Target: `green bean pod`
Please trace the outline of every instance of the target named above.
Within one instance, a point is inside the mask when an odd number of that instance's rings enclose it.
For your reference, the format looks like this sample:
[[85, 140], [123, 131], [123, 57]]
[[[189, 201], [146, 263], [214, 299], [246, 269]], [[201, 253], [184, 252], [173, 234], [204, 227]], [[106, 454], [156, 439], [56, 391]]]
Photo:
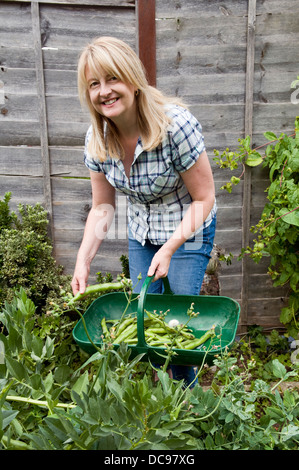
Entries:
[[[144, 333], [147, 344], [153, 347], [162, 347], [166, 345], [171, 345], [176, 348], [190, 350], [195, 349], [212, 337], [215, 336], [214, 327], [209, 330], [199, 338], [196, 338], [192, 332], [186, 325], [175, 328], [170, 327], [164, 320], [154, 313], [146, 311], [147, 316], [144, 319]], [[137, 320], [135, 315], [120, 319], [108, 320], [110, 324], [112, 321], [112, 326], [109, 332], [104, 318], [101, 323], [103, 332], [105, 339], [113, 342], [113, 344], [117, 344], [124, 342], [131, 345], [135, 345], [138, 343], [137, 330]]]
[[132, 324], [128, 326], [127, 327], [119, 336], [114, 339], [113, 344], [118, 344], [121, 342], [125, 342], [125, 340], [129, 338], [133, 335], [137, 333], [137, 326], [136, 324]]
[[124, 342], [130, 345], [137, 345], [137, 338], [127, 338]]
[[101, 294], [107, 292], [111, 290], [120, 290], [124, 289], [124, 284], [123, 280], [121, 280], [123, 281], [98, 284], [91, 285], [86, 287], [84, 293], [77, 293], [68, 303], [68, 305], [71, 305], [77, 301], [79, 301], [83, 299], [89, 295], [97, 294]]
[[103, 317], [101, 321], [101, 325], [103, 333], [106, 339], [109, 339], [110, 338], [110, 334], [107, 327], [105, 317]]
[[215, 336], [214, 328], [209, 329], [204, 335], [199, 338], [197, 338], [187, 343], [187, 341], [183, 346], [183, 348], [189, 350], [195, 349], [212, 337]]
[[134, 322], [135, 318], [134, 317], [130, 317], [120, 323], [116, 329], [115, 334], [115, 338], [117, 338], [127, 327], [128, 326]]

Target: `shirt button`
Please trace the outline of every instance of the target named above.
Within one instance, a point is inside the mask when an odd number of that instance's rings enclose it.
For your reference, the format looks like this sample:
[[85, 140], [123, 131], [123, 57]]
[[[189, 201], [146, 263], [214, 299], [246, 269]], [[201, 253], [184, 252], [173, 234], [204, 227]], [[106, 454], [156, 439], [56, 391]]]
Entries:
[[139, 214], [139, 211], [135, 211], [135, 214], [138, 218]]

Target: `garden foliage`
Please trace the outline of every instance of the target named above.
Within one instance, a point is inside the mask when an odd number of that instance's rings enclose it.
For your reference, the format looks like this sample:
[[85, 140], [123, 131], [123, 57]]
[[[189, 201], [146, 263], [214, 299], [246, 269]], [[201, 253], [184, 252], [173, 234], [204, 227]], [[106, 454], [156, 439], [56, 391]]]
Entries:
[[249, 380], [250, 369], [241, 374], [236, 366], [236, 358], [229, 355], [217, 358], [214, 365], [217, 369], [216, 380], [207, 391], [197, 384], [193, 389], [185, 388], [181, 382], [174, 382], [163, 369], [158, 371], [158, 383], [153, 380], [151, 364], [139, 362], [140, 357], [130, 360], [129, 352], [123, 342], [117, 352], [106, 346], [100, 349], [91, 357], [85, 356], [72, 341], [71, 330], [74, 322], [68, 326], [62, 313], [59, 334], [55, 330], [46, 335], [33, 302], [27, 296], [22, 288], [11, 303], [6, 302], [0, 316], [2, 331], [0, 337], [5, 353], [5, 360], [0, 366], [0, 449], [64, 450], [220, 450], [299, 450], [299, 393], [295, 390], [279, 391], [279, 384], [297, 374], [296, 370], [289, 370], [277, 359], [272, 360], [272, 374], [280, 382], [274, 386], [261, 379], [251, 380], [251, 388], [245, 389], [245, 382]]
[[[269, 180], [269, 185], [266, 190], [268, 201], [265, 206], [258, 222], [251, 230], [255, 237], [252, 246], [243, 247], [239, 258], [249, 256], [257, 263], [263, 258], [269, 258], [268, 273], [272, 280], [274, 286], [289, 286], [288, 305], [282, 309], [280, 320], [287, 328], [289, 335], [297, 338], [299, 331], [299, 278], [298, 261], [299, 243], [298, 238], [299, 216], [299, 116], [295, 121], [295, 133], [289, 136], [283, 133], [278, 136], [271, 132], [265, 132], [265, 138], [271, 143], [266, 145], [265, 156], [258, 151], [264, 146], [251, 150], [251, 144], [249, 135], [244, 139], [239, 139], [240, 144], [238, 149], [234, 152], [227, 149], [221, 154], [215, 150], [215, 161], [222, 168], [227, 168], [235, 171], [240, 165], [254, 167], [261, 165], [268, 170]], [[225, 184], [222, 188], [232, 193], [233, 187], [239, 183], [242, 175], [240, 177], [232, 176], [229, 182]]]
[[19, 214], [11, 211], [9, 205], [12, 193], [6, 193], [0, 204], [0, 307], [7, 300], [13, 300], [15, 289], [23, 288], [39, 309], [44, 307], [48, 298], [53, 297], [55, 300], [60, 293], [60, 286], [66, 284], [68, 278], [62, 274], [62, 267], [57, 265], [53, 255], [52, 243], [47, 234], [48, 222], [47, 213], [39, 203], [34, 206], [20, 204], [18, 208]]

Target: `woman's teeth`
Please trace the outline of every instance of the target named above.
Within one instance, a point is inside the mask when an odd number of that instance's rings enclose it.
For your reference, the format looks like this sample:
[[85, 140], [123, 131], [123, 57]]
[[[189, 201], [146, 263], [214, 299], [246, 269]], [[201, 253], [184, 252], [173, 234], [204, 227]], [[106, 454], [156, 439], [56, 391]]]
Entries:
[[118, 100], [116, 99], [112, 99], [108, 101], [106, 101], [102, 104], [107, 105], [108, 105], [112, 104]]

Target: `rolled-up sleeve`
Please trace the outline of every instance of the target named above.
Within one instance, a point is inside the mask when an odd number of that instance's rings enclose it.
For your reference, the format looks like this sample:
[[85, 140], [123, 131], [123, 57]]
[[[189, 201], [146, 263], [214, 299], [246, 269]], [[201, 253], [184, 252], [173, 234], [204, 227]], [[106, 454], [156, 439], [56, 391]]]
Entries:
[[196, 162], [200, 155], [205, 149], [204, 138], [202, 134], [202, 127], [195, 117], [189, 112], [186, 109], [174, 122], [172, 130], [172, 140], [175, 151], [173, 155], [173, 163], [177, 172], [183, 172], [189, 169]]
[[97, 172], [101, 172], [103, 171], [101, 163], [93, 158], [90, 154], [88, 150], [88, 144], [92, 134], [92, 126], [90, 126], [87, 131], [85, 139], [84, 156], [84, 162], [87, 168], [92, 171]]

